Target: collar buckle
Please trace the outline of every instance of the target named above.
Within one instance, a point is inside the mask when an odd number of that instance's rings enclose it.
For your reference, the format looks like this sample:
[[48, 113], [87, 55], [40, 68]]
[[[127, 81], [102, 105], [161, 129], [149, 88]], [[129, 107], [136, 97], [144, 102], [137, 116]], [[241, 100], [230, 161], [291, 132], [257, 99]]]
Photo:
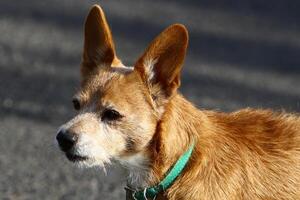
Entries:
[[[144, 198], [144, 200], [148, 200], [147, 195], [147, 188], [145, 188], [143, 192]], [[157, 193], [155, 196], [151, 198], [151, 200], [155, 200], [157, 195]], [[150, 200], [150, 199], [149, 198], [149, 200]]]

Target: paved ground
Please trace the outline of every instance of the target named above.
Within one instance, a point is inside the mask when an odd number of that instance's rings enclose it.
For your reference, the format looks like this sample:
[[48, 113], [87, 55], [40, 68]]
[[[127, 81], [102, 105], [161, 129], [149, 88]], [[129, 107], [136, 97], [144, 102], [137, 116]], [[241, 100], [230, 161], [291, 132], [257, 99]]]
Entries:
[[[44, 199], [123, 199], [124, 172], [116, 168], [108, 171], [108, 177], [98, 170], [81, 170], [74, 167], [57, 151], [53, 142], [57, 127], [71, 117], [73, 113], [70, 101], [72, 95], [78, 85], [79, 64], [82, 44], [82, 33], [84, 18], [93, 2], [77, 0], [35, 0], [14, 2], [7, 0], [0, 0], [0, 7], [0, 172], [0, 199]], [[155, 35], [168, 25], [177, 22], [184, 23], [190, 31], [190, 46], [183, 74], [182, 92], [199, 107], [227, 111], [249, 106], [266, 108], [283, 109], [294, 112], [300, 112], [300, 4], [299, 0], [274, 1], [246, 0], [242, 1], [228, 0], [177, 1], [116, 0], [100, 2], [106, 11], [116, 42], [119, 55], [126, 64], [132, 64]]]

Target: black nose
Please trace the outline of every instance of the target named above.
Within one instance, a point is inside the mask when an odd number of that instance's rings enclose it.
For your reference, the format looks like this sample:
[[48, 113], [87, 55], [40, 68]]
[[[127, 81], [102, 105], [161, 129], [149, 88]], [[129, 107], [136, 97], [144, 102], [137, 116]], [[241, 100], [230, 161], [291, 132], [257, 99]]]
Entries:
[[75, 134], [65, 130], [60, 130], [56, 137], [56, 141], [57, 140], [59, 145], [61, 149], [61, 150], [66, 152], [70, 150], [74, 145], [78, 139], [78, 138], [77, 134]]

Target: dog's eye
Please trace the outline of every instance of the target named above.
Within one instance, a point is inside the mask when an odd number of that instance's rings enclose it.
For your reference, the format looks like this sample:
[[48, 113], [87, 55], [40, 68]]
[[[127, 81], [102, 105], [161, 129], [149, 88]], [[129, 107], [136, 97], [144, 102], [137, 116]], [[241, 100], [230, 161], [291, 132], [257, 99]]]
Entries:
[[79, 99], [75, 98], [72, 100], [72, 101], [74, 109], [76, 110], [80, 110], [80, 106], [81, 108], [80, 103]]
[[120, 113], [115, 110], [111, 109], [107, 109], [103, 111], [101, 118], [102, 121], [112, 121], [120, 119], [123, 116]]

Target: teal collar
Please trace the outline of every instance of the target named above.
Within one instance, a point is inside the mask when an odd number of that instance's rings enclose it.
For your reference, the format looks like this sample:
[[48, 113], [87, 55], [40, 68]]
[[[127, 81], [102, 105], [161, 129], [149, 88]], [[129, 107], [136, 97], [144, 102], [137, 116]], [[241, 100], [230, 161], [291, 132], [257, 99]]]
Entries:
[[[195, 145], [194, 142], [193, 142], [186, 152], [179, 158], [171, 170], [170, 169], [168, 173], [166, 176], [158, 185], [142, 189], [137, 191], [131, 189], [127, 187], [125, 188], [127, 193], [128, 191], [132, 195], [131, 199], [137, 200], [141, 200], [154, 199], [161, 192], [166, 191], [175, 180], [181, 173], [189, 160], [192, 154]], [[128, 194], [125, 195], [128, 197]]]

